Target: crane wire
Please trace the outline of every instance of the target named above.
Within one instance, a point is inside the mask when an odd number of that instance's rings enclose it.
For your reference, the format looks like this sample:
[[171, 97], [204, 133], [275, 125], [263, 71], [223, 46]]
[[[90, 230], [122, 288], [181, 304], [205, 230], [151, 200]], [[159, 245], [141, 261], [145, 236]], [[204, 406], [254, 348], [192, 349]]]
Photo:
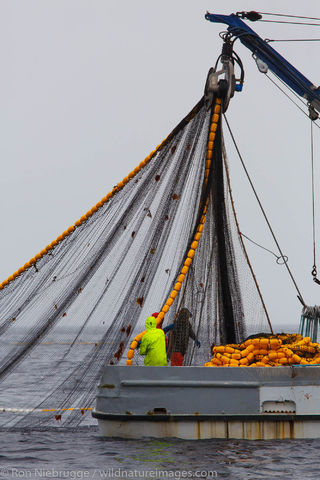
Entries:
[[[224, 112], [224, 117], [232, 140], [239, 157], [241, 163], [246, 175], [252, 189], [261, 211], [263, 215], [268, 226], [270, 232], [277, 247], [281, 258], [285, 258], [285, 255], [284, 255], [277, 239], [271, 225], [267, 215], [262, 205], [261, 201], [255, 188], [252, 181], [243, 159], [230, 126], [225, 113]], [[288, 265], [288, 262], [283, 262], [295, 287], [298, 294], [298, 298], [301, 303], [306, 306], [299, 288]]]
[[[319, 129], [320, 127], [315, 121], [311, 119], [311, 161], [312, 183], [312, 212], [313, 246], [313, 265], [311, 273], [314, 281], [318, 284], [320, 284], [320, 282], [317, 277], [316, 254], [316, 239], [315, 216], [315, 197], [314, 174], [314, 143], [313, 124], [315, 124]], [[308, 114], [301, 108], [299, 106], [275, 81], [273, 81], [271, 77], [266, 74], [267, 78], [291, 101], [305, 115], [310, 118]], [[289, 87], [285, 83], [282, 79], [275, 75], [280, 82], [301, 102], [305, 105], [302, 99]]]
[[276, 13], [258, 12], [259, 14], [263, 15], [278, 16], [292, 18], [310, 19], [311, 20], [319, 20], [320, 22], [320, 18], [316, 17], [301, 16], [295, 15], [282, 14]]
[[313, 122], [311, 121], [310, 139], [311, 141], [311, 172], [312, 194], [312, 214], [313, 236], [313, 261], [312, 276], [314, 277], [314, 281], [316, 281], [317, 274], [316, 257], [316, 244], [315, 221], [315, 196], [314, 173], [314, 143], [313, 126]]
[[316, 38], [317, 39], [266, 39], [264, 40], [268, 43], [273, 42], [307, 42], [316, 41], [320, 41], [320, 39]]
[[[279, 81], [281, 82], [283, 86], [287, 88], [297, 99], [297, 100], [305, 106], [306, 106], [306, 104], [300, 96], [289, 86], [279, 77], [273, 72], [272, 72], [278, 80]], [[268, 79], [272, 81], [272, 80], [267, 74]], [[277, 87], [279, 86], [275, 83], [277, 82], [272, 82], [277, 86]], [[285, 93], [282, 89], [281, 91], [285, 94]], [[305, 113], [307, 112], [303, 111], [304, 114], [307, 114]], [[290, 99], [292, 98], [290, 97], [289, 97]]]
[[298, 25], [315, 26], [320, 26], [320, 23], [316, 23], [298, 22], [285, 21], [275, 20], [264, 20], [260, 19], [258, 20], [259, 22], [272, 23], [287, 24]]
[[[253, 240], [242, 232], [240, 232], [241, 236], [245, 238], [252, 243], [257, 246], [266, 251], [270, 253], [276, 258], [276, 262], [278, 265], [282, 265], [288, 261], [288, 257], [286, 256], [279, 256], [274, 253], [274, 252], [260, 244]], [[282, 259], [282, 263], [281, 261]]]
[[[302, 98], [288, 85], [279, 77], [273, 72], [272, 72], [275, 76], [299, 101], [300, 102], [306, 107], [308, 106]], [[311, 117], [303, 110], [293, 101], [289, 95], [287, 95], [285, 91], [283, 91], [267, 74], [268, 79], [278, 87], [284, 95], [288, 97], [290, 101], [292, 101], [304, 114], [306, 116], [309, 118]], [[320, 125], [316, 123], [317, 118], [316, 120], [313, 120], [314, 124], [319, 128], [320, 128]]]
[[[298, 86], [299, 86], [304, 92], [306, 89], [312, 91], [316, 88], [311, 84], [311, 81], [309, 86], [306, 86], [305, 82], [304, 82], [298, 78], [294, 75], [293, 76], [291, 75], [289, 70], [287, 68], [287, 75], [293, 79]], [[300, 101], [302, 101], [301, 97], [297, 95], [297, 93], [291, 88], [293, 87], [288, 86], [286, 82], [284, 82], [271, 68], [272, 73], [279, 79], [286, 88], [289, 88], [292, 93], [294, 93], [297, 98], [299, 98]], [[255, 59], [254, 55], [253, 53], [253, 58]]]
[[224, 156], [224, 163], [228, 188], [231, 204], [232, 209], [240, 241], [243, 251], [245, 257], [253, 278], [258, 293], [260, 297], [261, 302], [266, 315], [267, 320], [271, 331], [273, 334], [273, 330], [271, 322], [268, 311], [265, 304], [257, 279], [252, 267], [251, 263], [246, 250], [239, 224], [235, 208], [233, 196], [232, 192], [230, 176], [228, 163], [226, 158], [225, 147], [223, 144]]
[[[276, 83], [269, 75], [265, 74], [268, 79], [287, 97], [303, 114], [309, 118], [309, 116], [293, 99]], [[301, 98], [290, 89], [289, 89], [299, 100], [300, 101], [305, 105], [305, 104]], [[317, 123], [314, 122], [315, 126], [316, 125], [319, 129], [320, 127]], [[280, 78], [275, 75], [280, 81], [282, 81]]]
[[[308, 103], [307, 105], [304, 100], [288, 85], [287, 86], [286, 82], [279, 77], [273, 72], [272, 72], [275, 76], [291, 93], [292, 94], [306, 107], [308, 107]], [[317, 118], [315, 119], [313, 119], [314, 124], [319, 128], [320, 128], [320, 125], [316, 123]], [[309, 117], [307, 118], [312, 118], [306, 112], [302, 110], [304, 114], [305, 115]], [[281, 91], [291, 100], [292, 100], [282, 89]], [[274, 81], [273, 83], [279, 88], [277, 84]], [[270, 78], [268, 79], [272, 81], [270, 77], [267, 78]], [[297, 106], [299, 109], [298, 105]]]

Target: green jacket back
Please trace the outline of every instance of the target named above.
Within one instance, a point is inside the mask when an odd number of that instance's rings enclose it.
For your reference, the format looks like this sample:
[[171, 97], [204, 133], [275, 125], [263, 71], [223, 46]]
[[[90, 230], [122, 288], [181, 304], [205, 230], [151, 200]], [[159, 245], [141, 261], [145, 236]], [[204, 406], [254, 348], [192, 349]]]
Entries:
[[167, 359], [165, 339], [165, 335], [162, 329], [156, 329], [156, 319], [153, 317], [148, 317], [146, 321], [146, 326], [147, 332], [142, 338], [140, 348], [140, 354], [145, 355], [144, 366], [167, 366]]

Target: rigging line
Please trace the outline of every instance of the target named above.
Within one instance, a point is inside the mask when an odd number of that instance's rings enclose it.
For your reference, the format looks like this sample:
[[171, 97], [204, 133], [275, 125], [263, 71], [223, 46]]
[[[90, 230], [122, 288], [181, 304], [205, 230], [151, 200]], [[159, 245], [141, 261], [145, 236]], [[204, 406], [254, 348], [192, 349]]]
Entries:
[[[294, 91], [292, 87], [291, 87], [282, 79], [274, 72], [271, 70], [272, 72], [279, 81], [292, 93], [296, 96], [297, 99], [305, 105], [305, 103], [302, 99], [300, 95], [299, 95]], [[287, 74], [292, 78], [290, 79], [295, 81], [295, 82], [300, 88], [301, 89], [305, 90], [305, 84], [300, 80], [288, 73], [290, 72], [287, 69]], [[308, 88], [311, 92], [316, 88], [311, 84]], [[310, 116], [306, 114], [308, 117]], [[254, 54], [253, 57], [254, 59]]]
[[[279, 77], [274, 73], [272, 72], [277, 79], [281, 82], [283, 86], [289, 90], [297, 99], [300, 103], [302, 103], [306, 108], [306, 104], [302, 98], [290, 87]], [[272, 80], [267, 74], [267, 76], [271, 82]], [[305, 115], [307, 113], [303, 110], [302, 110]], [[275, 83], [277, 82], [272, 82], [277, 86], [279, 86]], [[285, 91], [281, 90], [284, 93], [285, 95]], [[290, 99], [292, 98], [290, 97], [289, 97]]]
[[224, 143], [223, 145], [224, 159], [224, 164], [225, 168], [228, 187], [229, 194], [231, 202], [232, 209], [236, 225], [240, 243], [243, 249], [244, 254], [250, 270], [255, 284], [267, 319], [271, 332], [273, 335], [273, 330], [271, 322], [268, 311], [266, 306], [255, 274], [248, 255], [241, 233], [236, 211], [235, 208], [233, 196], [232, 192], [230, 175], [226, 152]]
[[[263, 246], [259, 244], [241, 232], [240, 231], [241, 236], [245, 238], [257, 246], [265, 250], [270, 253], [275, 257], [276, 257], [276, 263], [280, 265], [282, 265], [288, 261], [288, 257], [286, 255], [284, 256], [277, 256], [274, 252]], [[282, 258], [283, 263], [280, 263], [280, 261]]]
[[[277, 79], [281, 82], [283, 86], [289, 90], [297, 99], [301, 103], [306, 107], [308, 107], [308, 103], [307, 105], [305, 102], [301, 97], [301, 96], [296, 93], [293, 89], [293, 88], [288, 85], [284, 80], [279, 77], [276, 73], [272, 72]], [[310, 118], [308, 114], [303, 110], [303, 113], [309, 117], [307, 118]], [[267, 76], [271, 82], [272, 80], [267, 74]], [[274, 82], [277, 87], [279, 88], [277, 84]], [[285, 93], [282, 89], [281, 92], [282, 90], [285, 95]], [[300, 86], [302, 85], [301, 83]], [[289, 98], [290, 100], [290, 97]]]
[[[196, 333], [196, 339], [198, 339], [201, 323], [201, 322], [203, 318], [204, 301], [202, 301], [200, 312], [198, 325]], [[195, 351], [196, 341], [194, 341], [193, 344], [190, 361], [189, 360], [189, 365], [191, 365], [193, 360], [194, 353]], [[206, 283], [204, 291], [204, 294], [205, 296], [208, 289], [208, 277], [207, 275], [206, 282]], [[212, 264], [214, 252], [213, 254], [213, 248], [212, 248], [210, 257], [209, 264]]]
[[[294, 100], [278, 85], [269, 75], [265, 74], [268, 79], [287, 97], [305, 116], [309, 118], [309, 116]], [[297, 96], [298, 99], [305, 105], [303, 101]], [[314, 122], [317, 127], [320, 128], [320, 126], [316, 123]], [[279, 80], [281, 80], [280, 78]]]
[[312, 184], [312, 213], [313, 235], [313, 259], [314, 263], [313, 265], [312, 274], [315, 278], [317, 274], [316, 261], [316, 245], [315, 224], [315, 198], [314, 177], [314, 149], [313, 128], [313, 123], [311, 120], [311, 138], [310, 136], [311, 144], [311, 162]]
[[[191, 269], [189, 269], [187, 273], [187, 277], [184, 283], [184, 289], [182, 297], [178, 306], [172, 323], [174, 324], [177, 318], [183, 304], [187, 288], [188, 282], [191, 276]], [[172, 332], [170, 331], [168, 338], [167, 352], [167, 356], [170, 358], [172, 353], [173, 339]]]
[[272, 23], [287, 24], [298, 25], [315, 26], [320, 26], [320, 23], [315, 23], [297, 22], [286, 21], [274, 20], [264, 20], [260, 19], [259, 22]]
[[[307, 105], [304, 100], [289, 86], [279, 77], [274, 73], [275, 77], [295, 96], [305, 107], [308, 107], [308, 103]], [[291, 96], [286, 95], [286, 93], [282, 90], [280, 88], [275, 82], [273, 82], [292, 102], [293, 100], [289, 97]], [[317, 122], [316, 124], [316, 119], [312, 121], [319, 129], [320, 127], [320, 126]], [[310, 120], [310, 115], [308, 115], [303, 109], [302, 111]], [[268, 79], [272, 82], [272, 80], [267, 74]], [[298, 104], [297, 107], [299, 108]], [[293, 102], [294, 104], [296, 103], [294, 102]]]
[[[268, 226], [270, 232], [274, 240], [280, 254], [283, 259], [285, 257], [273, 230], [266, 213], [263, 207], [261, 202], [248, 171], [244, 162], [243, 158], [241, 154], [230, 126], [225, 113], [224, 112], [224, 117], [231, 137], [246, 175], [255, 196], [262, 213]], [[304, 301], [301, 293], [290, 269], [287, 262], [284, 262], [290, 277], [298, 293], [298, 298], [304, 306], [306, 305]]]
[[291, 15], [275, 13], [259, 12], [258, 13], [262, 15], [278, 16], [292, 18], [298, 18], [314, 20], [320, 20], [320, 18], [316, 17], [301, 16], [297, 15]]
[[316, 38], [317, 39], [266, 39], [264, 40], [268, 43], [275, 42], [307, 42], [316, 41], [320, 41], [320, 39]]
[[[274, 75], [283, 86], [288, 90], [289, 90], [292, 95], [296, 97], [298, 101], [304, 105], [304, 107], [307, 107], [308, 106], [302, 98], [288, 85], [287, 85], [285, 81], [281, 79], [278, 75], [273, 72], [272, 72]], [[281, 88], [273, 81], [274, 84], [292, 101], [293, 101], [290, 96], [286, 95], [285, 91], [281, 90]], [[302, 109], [302, 112], [309, 118], [310, 118], [308, 114]], [[272, 80], [267, 74], [268, 79], [272, 82]], [[298, 108], [299, 108], [298, 105], [297, 105], [293, 102]]]
[[[305, 102], [290, 86], [286, 84], [284, 80], [283, 80], [274, 73], [273, 73], [278, 80], [284, 85], [284, 87], [288, 89], [299, 101], [300, 102], [306, 107], [309, 105], [305, 103]], [[305, 115], [307, 115], [309, 119], [310, 118], [308, 114], [304, 111], [303, 111]], [[271, 80], [270, 77], [269, 79]]]

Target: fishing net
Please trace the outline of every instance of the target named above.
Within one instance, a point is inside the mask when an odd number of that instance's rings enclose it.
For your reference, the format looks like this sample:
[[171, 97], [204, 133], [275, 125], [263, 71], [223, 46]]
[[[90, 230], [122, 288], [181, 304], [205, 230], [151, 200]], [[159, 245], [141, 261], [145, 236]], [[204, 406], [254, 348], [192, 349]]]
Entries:
[[[200, 220], [203, 205], [208, 205], [201, 239], [181, 289], [164, 318], [163, 327], [176, 321], [182, 306], [192, 314], [189, 319], [192, 332], [201, 345], [199, 349], [189, 330], [185, 342], [184, 365], [203, 365], [210, 356], [212, 343], [238, 343], [250, 334], [268, 330], [266, 313], [241, 241], [233, 207], [220, 120], [208, 182], [204, 183], [208, 137], [212, 110], [207, 110], [202, 99], [156, 150], [71, 228], [0, 286], [0, 338], [1, 428], [47, 428], [51, 426], [76, 428], [95, 422], [88, 411], [93, 405], [102, 368], [106, 364], [125, 364], [127, 352], [134, 337], [144, 329], [146, 318], [161, 308], [173, 289]], [[132, 364], [142, 364], [144, 360], [136, 351]], [[167, 346], [172, 352], [173, 331], [170, 332]]]

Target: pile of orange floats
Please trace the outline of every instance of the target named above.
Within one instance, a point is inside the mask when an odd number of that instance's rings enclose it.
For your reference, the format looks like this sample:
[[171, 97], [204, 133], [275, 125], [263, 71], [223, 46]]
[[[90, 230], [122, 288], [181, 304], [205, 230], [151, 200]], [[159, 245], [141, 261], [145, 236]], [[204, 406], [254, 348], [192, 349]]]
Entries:
[[320, 343], [312, 343], [310, 337], [303, 337], [299, 334], [277, 334], [264, 337], [252, 338], [240, 344], [232, 344], [215, 346], [212, 351], [213, 355], [212, 359], [203, 365], [209, 367], [215, 367], [219, 366], [228, 367], [261, 367], [284, 366], [296, 364], [309, 365], [320, 364]]

